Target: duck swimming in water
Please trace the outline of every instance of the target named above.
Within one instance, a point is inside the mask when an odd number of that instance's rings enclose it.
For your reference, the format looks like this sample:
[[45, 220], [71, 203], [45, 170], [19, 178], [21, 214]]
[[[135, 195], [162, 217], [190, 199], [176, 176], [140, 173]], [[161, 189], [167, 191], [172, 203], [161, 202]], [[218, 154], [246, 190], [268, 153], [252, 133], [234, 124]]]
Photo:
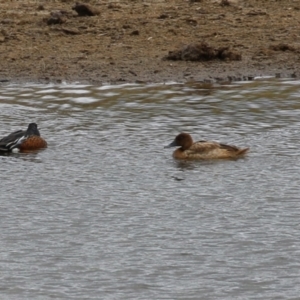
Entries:
[[224, 144], [212, 141], [199, 141], [194, 143], [192, 138], [190, 134], [186, 133], [181, 133], [176, 136], [173, 142], [164, 148], [176, 147], [180, 147], [173, 152], [173, 157], [177, 159], [218, 159], [239, 158], [244, 156], [248, 152], [249, 148], [239, 148], [235, 146], [229, 145]]
[[47, 147], [47, 143], [41, 136], [36, 123], [30, 123], [26, 131], [20, 130], [14, 132], [5, 137], [0, 140], [0, 152], [11, 152], [17, 150], [22, 152], [38, 150]]

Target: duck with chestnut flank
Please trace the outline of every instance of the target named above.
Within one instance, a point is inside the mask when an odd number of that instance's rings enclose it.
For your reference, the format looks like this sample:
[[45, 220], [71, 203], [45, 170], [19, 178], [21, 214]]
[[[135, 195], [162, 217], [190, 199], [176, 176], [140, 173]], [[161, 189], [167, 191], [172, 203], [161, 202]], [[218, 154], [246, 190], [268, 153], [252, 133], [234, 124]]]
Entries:
[[47, 143], [41, 136], [36, 123], [30, 123], [26, 131], [20, 130], [14, 132], [5, 137], [0, 140], [0, 152], [6, 152], [19, 151], [24, 152], [38, 150], [47, 147]]

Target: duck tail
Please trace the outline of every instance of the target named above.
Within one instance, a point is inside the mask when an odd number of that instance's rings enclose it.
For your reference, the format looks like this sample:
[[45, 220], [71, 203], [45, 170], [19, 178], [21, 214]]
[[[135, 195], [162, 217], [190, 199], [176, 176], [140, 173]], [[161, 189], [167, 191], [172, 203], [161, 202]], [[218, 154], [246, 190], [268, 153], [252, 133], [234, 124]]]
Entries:
[[245, 148], [243, 149], [239, 149], [238, 153], [236, 153], [240, 156], [242, 156], [246, 154], [249, 150], [249, 148]]

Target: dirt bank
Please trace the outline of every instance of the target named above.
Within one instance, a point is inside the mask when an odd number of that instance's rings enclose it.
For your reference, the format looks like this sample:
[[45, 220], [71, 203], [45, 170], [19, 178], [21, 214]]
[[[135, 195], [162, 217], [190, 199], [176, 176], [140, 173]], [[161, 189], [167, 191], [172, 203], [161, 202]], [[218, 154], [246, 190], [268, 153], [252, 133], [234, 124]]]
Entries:
[[[83, 1], [96, 11], [95, 16], [80, 16], [73, 8], [76, 1], [60, 0], [35, 1], [0, 0], [0, 82], [46, 82], [77, 81], [98, 84], [104, 83], [186, 81], [250, 79], [254, 76], [266, 75], [286, 77], [300, 77], [300, 4], [298, 0], [267, 0], [227, 0], [218, 1], [208, 0], [165, 0]], [[194, 56], [191, 62], [186, 55], [176, 56], [176, 60], [166, 59], [171, 51], [181, 51], [191, 45], [205, 45], [214, 51], [224, 50], [236, 52], [237, 58], [215, 56]]]

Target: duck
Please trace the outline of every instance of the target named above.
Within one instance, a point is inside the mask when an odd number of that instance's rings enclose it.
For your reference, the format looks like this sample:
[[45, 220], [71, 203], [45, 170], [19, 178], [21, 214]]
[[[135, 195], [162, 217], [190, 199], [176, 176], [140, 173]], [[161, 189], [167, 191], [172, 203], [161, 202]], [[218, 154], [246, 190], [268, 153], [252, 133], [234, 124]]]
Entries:
[[27, 130], [19, 130], [12, 133], [4, 137], [0, 141], [0, 152], [24, 152], [37, 150], [47, 148], [47, 142], [41, 137], [36, 123], [29, 123]]
[[240, 148], [232, 145], [228, 145], [212, 141], [202, 141], [194, 142], [190, 134], [186, 133], [180, 133], [175, 137], [174, 141], [164, 148], [176, 147], [180, 147], [173, 152], [173, 157], [176, 159], [220, 159], [239, 158], [244, 156], [249, 150], [249, 148]]

